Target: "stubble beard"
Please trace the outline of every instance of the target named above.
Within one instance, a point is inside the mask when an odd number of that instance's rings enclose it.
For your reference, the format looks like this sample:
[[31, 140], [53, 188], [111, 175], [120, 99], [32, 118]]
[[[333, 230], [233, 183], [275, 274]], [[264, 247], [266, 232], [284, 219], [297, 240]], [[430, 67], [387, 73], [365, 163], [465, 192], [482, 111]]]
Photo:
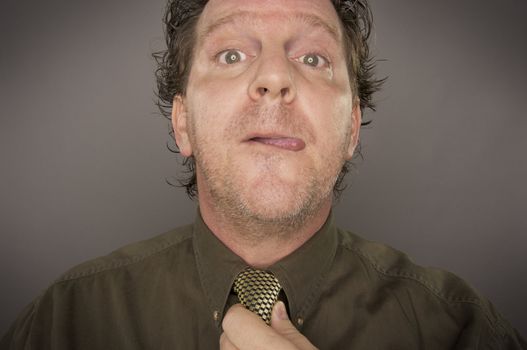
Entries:
[[[215, 212], [221, 216], [222, 221], [243, 231], [244, 235], [243, 239], [250, 242], [259, 242], [263, 239], [272, 237], [276, 239], [290, 239], [292, 234], [299, 231], [308, 220], [322, 209], [324, 205], [331, 202], [333, 187], [344, 162], [341, 156], [344, 148], [336, 150], [328, 157], [328, 166], [321, 171], [311, 167], [304, 168], [298, 177], [303, 180], [294, 185], [287, 184], [276, 175], [275, 171], [281, 160], [281, 155], [257, 154], [263, 164], [262, 173], [256, 184], [248, 184], [240, 169], [227, 168], [227, 164], [233, 167], [237, 164], [232, 154], [224, 155], [215, 152], [215, 148], [204, 135], [197, 134], [196, 119], [190, 114], [191, 126], [191, 135], [198, 174], [203, 186], [198, 191], [205, 190], [212, 203]], [[226, 141], [236, 139], [250, 128], [264, 127], [263, 123], [272, 125], [293, 135], [301, 135], [308, 141], [312, 140], [313, 134], [304, 118], [292, 117], [288, 109], [281, 106], [264, 108], [252, 105], [244, 109], [239, 117], [231, 118], [232, 122], [226, 129], [223, 136]]]

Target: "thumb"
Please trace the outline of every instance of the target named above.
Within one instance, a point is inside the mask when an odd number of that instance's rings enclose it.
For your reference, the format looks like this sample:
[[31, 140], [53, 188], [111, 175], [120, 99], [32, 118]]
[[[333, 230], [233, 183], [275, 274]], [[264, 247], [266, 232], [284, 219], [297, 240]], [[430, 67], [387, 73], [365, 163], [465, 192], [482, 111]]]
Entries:
[[293, 344], [299, 349], [316, 349], [295, 327], [289, 319], [284, 303], [282, 301], [278, 301], [274, 306], [272, 311], [271, 320], [271, 327], [281, 335]]

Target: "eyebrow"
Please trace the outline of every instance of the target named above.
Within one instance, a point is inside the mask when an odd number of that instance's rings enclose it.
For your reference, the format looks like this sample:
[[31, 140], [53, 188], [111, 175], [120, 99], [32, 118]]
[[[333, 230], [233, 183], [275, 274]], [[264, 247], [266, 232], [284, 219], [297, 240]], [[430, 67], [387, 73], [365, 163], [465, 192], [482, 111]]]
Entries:
[[[224, 26], [231, 25], [239, 21], [253, 23], [264, 20], [255, 15], [253, 12], [245, 11], [237, 11], [215, 21], [208, 26], [198, 35], [201, 42]], [[288, 20], [304, 23], [313, 27], [321, 28], [331, 36], [336, 42], [340, 42], [340, 37], [339, 32], [336, 27], [330, 24], [318, 16], [312, 14], [302, 13], [295, 13], [292, 17], [288, 17]]]

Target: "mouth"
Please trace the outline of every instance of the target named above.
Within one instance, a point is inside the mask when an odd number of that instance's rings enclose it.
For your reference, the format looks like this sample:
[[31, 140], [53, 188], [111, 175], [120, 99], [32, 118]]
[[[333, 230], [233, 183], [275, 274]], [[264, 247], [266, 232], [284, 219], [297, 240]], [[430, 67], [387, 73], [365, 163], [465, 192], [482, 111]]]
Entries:
[[286, 150], [293, 151], [297, 152], [303, 150], [306, 146], [304, 141], [299, 138], [285, 136], [275, 135], [266, 136], [260, 135], [247, 138], [246, 142], [274, 147]]

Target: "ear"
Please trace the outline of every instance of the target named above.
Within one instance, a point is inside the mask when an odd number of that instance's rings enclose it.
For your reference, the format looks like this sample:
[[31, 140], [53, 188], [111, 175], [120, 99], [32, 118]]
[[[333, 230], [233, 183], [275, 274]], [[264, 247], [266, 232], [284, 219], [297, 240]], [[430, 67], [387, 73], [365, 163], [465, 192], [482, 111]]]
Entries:
[[184, 100], [180, 95], [175, 95], [173, 102], [171, 119], [174, 132], [175, 141], [179, 149], [181, 154], [185, 157], [190, 157], [192, 154], [192, 149], [188, 134], [187, 125], [187, 112]]
[[359, 141], [359, 133], [362, 120], [362, 114], [360, 106], [360, 102], [357, 97], [354, 103], [351, 115], [352, 120], [351, 125], [350, 141], [349, 144], [346, 156], [347, 160], [351, 159]]

